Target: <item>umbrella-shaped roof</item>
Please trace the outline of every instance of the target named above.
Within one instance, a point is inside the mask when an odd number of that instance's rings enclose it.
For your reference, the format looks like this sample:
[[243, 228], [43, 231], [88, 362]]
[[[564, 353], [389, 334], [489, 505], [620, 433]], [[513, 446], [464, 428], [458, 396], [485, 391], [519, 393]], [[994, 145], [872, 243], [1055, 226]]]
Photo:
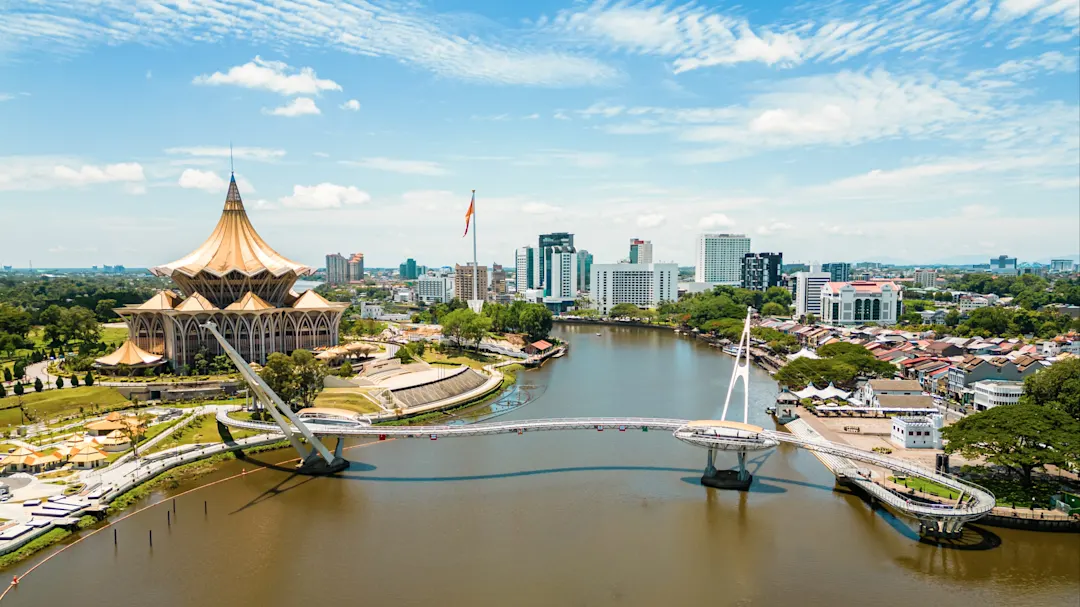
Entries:
[[159, 364], [165, 361], [162, 356], [150, 353], [138, 347], [135, 343], [130, 340], [126, 340], [117, 350], [110, 354], [95, 360], [96, 365], [108, 367], [115, 367], [120, 365], [137, 366], [146, 366]]

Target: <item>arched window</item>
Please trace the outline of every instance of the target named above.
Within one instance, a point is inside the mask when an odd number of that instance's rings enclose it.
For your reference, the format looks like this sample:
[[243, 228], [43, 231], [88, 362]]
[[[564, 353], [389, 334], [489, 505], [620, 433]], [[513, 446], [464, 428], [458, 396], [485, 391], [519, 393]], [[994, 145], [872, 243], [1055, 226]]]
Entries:
[[876, 321], [881, 319], [881, 301], [878, 299], [874, 299], [873, 302], [872, 315], [872, 319]]
[[863, 316], [862, 301], [864, 301], [860, 299], [855, 299], [855, 320], [858, 321], [863, 320]]

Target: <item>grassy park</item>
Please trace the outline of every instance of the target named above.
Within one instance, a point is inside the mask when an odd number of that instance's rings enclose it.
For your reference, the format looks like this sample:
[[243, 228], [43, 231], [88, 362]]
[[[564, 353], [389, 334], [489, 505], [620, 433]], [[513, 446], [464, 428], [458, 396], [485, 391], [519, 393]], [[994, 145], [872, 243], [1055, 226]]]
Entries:
[[326, 388], [315, 398], [314, 407], [326, 407], [342, 409], [359, 413], [377, 413], [383, 410], [366, 396], [367, 388]]
[[[219, 431], [218, 425], [214, 415], [203, 415], [185, 427], [176, 430], [167, 438], [155, 445], [149, 452], [157, 452], [184, 445], [202, 443], [212, 443], [223, 442], [224, 438]], [[234, 440], [256, 435], [257, 433], [252, 431], [236, 429], [230, 429], [229, 433]]]
[[31, 389], [21, 397], [12, 395], [0, 399], [0, 431], [8, 431], [13, 427], [27, 422], [23, 414], [24, 410], [37, 421], [63, 416], [78, 414], [81, 407], [86, 414], [93, 412], [101, 413], [106, 411], [128, 407], [131, 403], [113, 388], [98, 386], [46, 390], [39, 393]]
[[956, 499], [960, 497], [958, 492], [926, 479], [916, 478], [908, 478], [898, 479], [895, 477], [889, 477], [890, 481], [920, 492], [948, 499]]

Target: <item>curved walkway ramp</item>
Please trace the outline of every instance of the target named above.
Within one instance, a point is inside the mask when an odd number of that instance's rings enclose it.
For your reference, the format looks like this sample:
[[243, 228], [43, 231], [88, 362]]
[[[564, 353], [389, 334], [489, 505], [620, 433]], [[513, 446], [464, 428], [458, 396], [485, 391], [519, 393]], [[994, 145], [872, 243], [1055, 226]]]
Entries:
[[[955, 504], [939, 504], [912, 500], [870, 480], [868, 475], [856, 469], [838, 471], [873, 497], [897, 511], [918, 519], [925, 534], [948, 537], [957, 536], [963, 524], [981, 517], [990, 512], [996, 501], [991, 493], [979, 486], [952, 476], [927, 470], [902, 459], [865, 451], [854, 447], [817, 438], [800, 437], [786, 432], [763, 430], [763, 436], [808, 450], [861, 462], [931, 481], [960, 493], [960, 497]], [[324, 437], [385, 437], [430, 439], [544, 431], [617, 429], [622, 430], [666, 430], [672, 432], [692, 421], [682, 419], [627, 417], [581, 417], [507, 421], [458, 425], [400, 426], [335, 426], [310, 422], [306, 424], [314, 435]], [[217, 419], [224, 425], [263, 432], [281, 432], [277, 425], [271, 423], [239, 420], [229, 417], [226, 410], [218, 410]]]

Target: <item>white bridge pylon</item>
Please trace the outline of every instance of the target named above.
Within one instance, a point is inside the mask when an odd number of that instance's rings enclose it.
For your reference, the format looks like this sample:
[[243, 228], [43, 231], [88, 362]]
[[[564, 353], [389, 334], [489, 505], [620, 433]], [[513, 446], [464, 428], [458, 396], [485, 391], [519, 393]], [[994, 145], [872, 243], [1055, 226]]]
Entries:
[[725, 422], [735, 384], [738, 380], [742, 381], [744, 408], [743, 423], [748, 423], [749, 401], [749, 378], [750, 356], [750, 326], [753, 309], [748, 307], [743, 330], [741, 335], [730, 382], [728, 388], [720, 420]]

